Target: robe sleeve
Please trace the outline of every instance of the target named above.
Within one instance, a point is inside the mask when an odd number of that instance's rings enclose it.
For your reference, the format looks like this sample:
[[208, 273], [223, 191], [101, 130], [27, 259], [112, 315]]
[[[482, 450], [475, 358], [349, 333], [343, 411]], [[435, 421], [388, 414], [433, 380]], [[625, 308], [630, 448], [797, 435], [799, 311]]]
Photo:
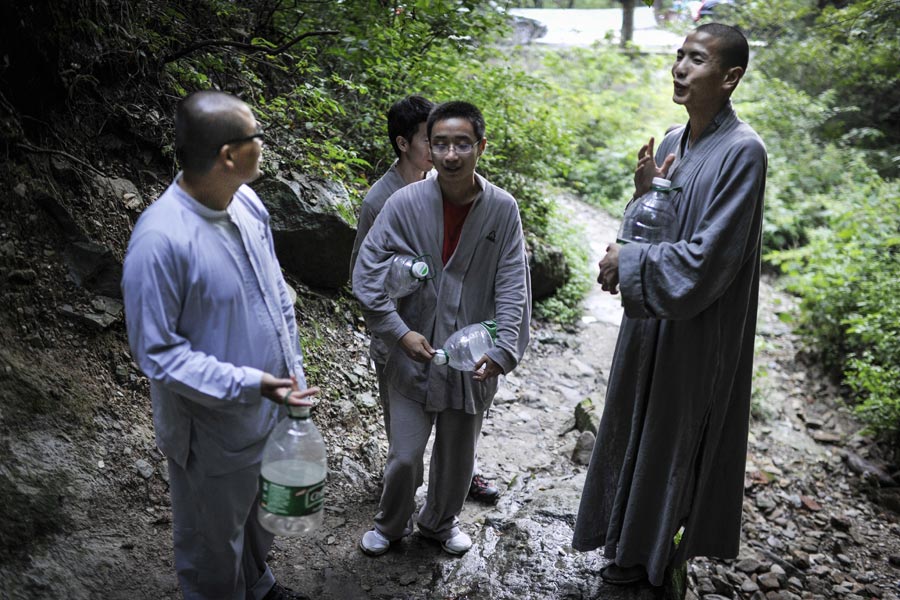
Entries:
[[686, 201], [706, 203], [699, 225], [689, 238], [675, 243], [647, 244], [635, 243], [624, 245], [619, 253], [619, 273], [625, 313], [629, 318], [690, 319], [706, 309], [723, 294], [747, 260], [757, 256], [757, 250], [767, 158], [764, 146], [757, 139], [748, 138], [730, 147], [723, 158], [716, 178], [706, 198], [695, 196], [707, 190], [695, 185], [694, 196]]
[[504, 373], [508, 373], [514, 369], [523, 355], [529, 339], [530, 308], [531, 302], [530, 283], [522, 227], [515, 204], [507, 221], [508, 227], [503, 238], [505, 242], [501, 252], [494, 285], [495, 289], [495, 320], [497, 324], [497, 346], [488, 351], [487, 355], [502, 368]]
[[156, 233], [148, 233], [141, 236], [130, 247], [124, 264], [122, 285], [130, 345], [136, 361], [148, 378], [162, 385], [169, 390], [207, 407], [214, 407], [224, 402], [257, 403], [261, 400], [260, 388], [262, 373], [259, 369], [239, 366], [217, 360], [214, 356], [193, 349], [188, 339], [178, 333], [177, 328], [183, 295], [181, 279], [178, 274], [184, 272], [176, 255], [176, 251], [165, 237]]
[[363, 241], [352, 274], [352, 290], [360, 304], [368, 326], [374, 334], [384, 340], [397, 341], [411, 330], [397, 312], [395, 303], [389, 297], [385, 289], [384, 281], [394, 255], [399, 252], [410, 254], [415, 253], [397, 247], [398, 238], [393, 232], [398, 230], [399, 220], [396, 212], [386, 207], [379, 215]]
[[293, 353], [293, 357], [289, 357], [291, 374], [297, 379], [299, 389], [303, 390], [307, 388], [303, 363], [303, 355], [298, 332], [295, 310], [276, 254], [271, 230], [267, 228], [267, 235], [269, 242], [269, 249], [275, 269], [275, 276], [279, 291], [279, 298]]
[[351, 275], [355, 267], [360, 249], [363, 242], [371, 228], [379, 212], [373, 207], [371, 203], [364, 200], [360, 209], [360, 213], [358, 218], [357, 231], [351, 255], [350, 269]]

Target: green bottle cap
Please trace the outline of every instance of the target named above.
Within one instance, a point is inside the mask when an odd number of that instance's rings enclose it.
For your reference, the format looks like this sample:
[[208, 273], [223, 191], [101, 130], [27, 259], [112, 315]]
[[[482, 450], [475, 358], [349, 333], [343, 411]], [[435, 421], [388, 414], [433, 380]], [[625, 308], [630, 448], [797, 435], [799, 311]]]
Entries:
[[497, 323], [493, 320], [487, 320], [480, 323], [488, 332], [493, 341], [497, 339]]

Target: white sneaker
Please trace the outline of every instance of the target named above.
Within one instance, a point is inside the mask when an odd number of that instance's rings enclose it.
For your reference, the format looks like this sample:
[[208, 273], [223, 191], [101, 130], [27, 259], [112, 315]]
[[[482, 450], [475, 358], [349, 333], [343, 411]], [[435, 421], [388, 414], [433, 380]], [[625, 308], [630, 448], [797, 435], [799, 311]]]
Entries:
[[359, 542], [359, 546], [362, 552], [370, 556], [378, 556], [384, 554], [390, 547], [391, 541], [374, 528], [364, 534]]
[[454, 535], [441, 543], [444, 551], [452, 555], [461, 555], [466, 553], [472, 546], [472, 540], [468, 535], [460, 531], [459, 531]]

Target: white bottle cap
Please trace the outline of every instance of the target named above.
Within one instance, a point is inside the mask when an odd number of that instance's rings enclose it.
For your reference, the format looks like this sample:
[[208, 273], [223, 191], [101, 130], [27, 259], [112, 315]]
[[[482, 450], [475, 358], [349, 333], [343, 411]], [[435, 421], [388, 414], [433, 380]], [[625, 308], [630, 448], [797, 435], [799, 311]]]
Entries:
[[667, 179], [659, 177], [654, 177], [652, 181], [652, 185], [656, 187], [660, 187], [667, 188], [671, 187], [671, 181]]
[[424, 279], [428, 276], [429, 272], [429, 267], [426, 261], [417, 261], [412, 264], [410, 269], [413, 276], [418, 279]]
[[437, 365], [444, 365], [448, 363], [449, 358], [445, 350], [441, 349], [436, 351], [435, 355], [432, 358], [432, 362]]

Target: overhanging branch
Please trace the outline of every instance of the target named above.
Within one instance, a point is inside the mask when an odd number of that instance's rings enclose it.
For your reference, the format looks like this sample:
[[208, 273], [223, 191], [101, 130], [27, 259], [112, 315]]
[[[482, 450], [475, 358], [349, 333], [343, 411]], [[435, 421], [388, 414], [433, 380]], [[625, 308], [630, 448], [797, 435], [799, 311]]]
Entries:
[[201, 40], [163, 58], [161, 64], [167, 64], [173, 62], [198, 50], [209, 47], [232, 47], [250, 53], [255, 53], [264, 52], [270, 54], [280, 54], [305, 38], [315, 36], [336, 35], [340, 31], [332, 30], [317, 30], [303, 33], [275, 48], [263, 45], [227, 40], [212, 39], [208, 40]]

